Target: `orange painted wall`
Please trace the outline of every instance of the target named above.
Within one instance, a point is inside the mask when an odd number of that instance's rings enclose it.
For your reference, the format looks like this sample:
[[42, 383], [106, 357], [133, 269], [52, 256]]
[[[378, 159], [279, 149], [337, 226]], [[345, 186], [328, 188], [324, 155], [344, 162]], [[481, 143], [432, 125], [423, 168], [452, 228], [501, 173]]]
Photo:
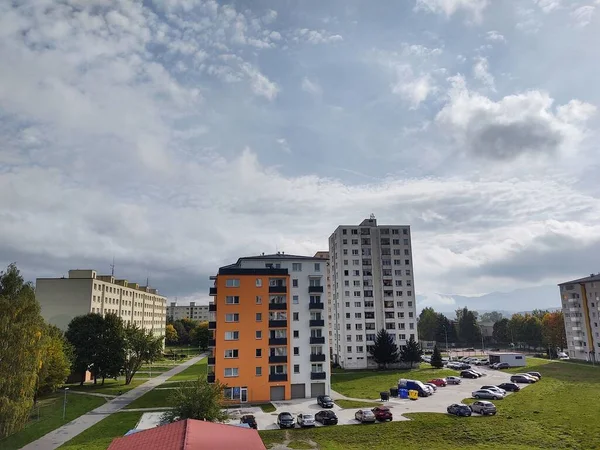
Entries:
[[[215, 298], [217, 304], [215, 337], [216, 341], [215, 354], [215, 377], [222, 383], [232, 387], [248, 387], [248, 402], [270, 401], [270, 386], [285, 386], [286, 399], [290, 399], [291, 393], [290, 383], [291, 371], [288, 363], [288, 382], [269, 382], [269, 325], [269, 276], [263, 275], [218, 275], [216, 280], [217, 294]], [[288, 287], [287, 300], [288, 304], [287, 351], [291, 354], [289, 281], [288, 275], [285, 282]], [[239, 341], [225, 341], [225, 331], [239, 331]], [[238, 377], [224, 377], [224, 371], [225, 367], [238, 367]], [[237, 359], [224, 358], [225, 349], [237, 349], [239, 354]], [[229, 313], [239, 313], [239, 323], [229, 323], [224, 320]], [[226, 304], [226, 296], [239, 296], [240, 303], [236, 305]], [[240, 279], [240, 287], [226, 287], [226, 279]], [[262, 330], [262, 339], [256, 339], [255, 334], [257, 330]], [[262, 287], [256, 287], [256, 278], [262, 278]], [[256, 313], [262, 313], [262, 322], [256, 322]], [[256, 367], [262, 367], [262, 376], [256, 376]], [[258, 348], [262, 349], [262, 355], [259, 359], [255, 355]], [[262, 304], [256, 304], [256, 296], [262, 296]]]

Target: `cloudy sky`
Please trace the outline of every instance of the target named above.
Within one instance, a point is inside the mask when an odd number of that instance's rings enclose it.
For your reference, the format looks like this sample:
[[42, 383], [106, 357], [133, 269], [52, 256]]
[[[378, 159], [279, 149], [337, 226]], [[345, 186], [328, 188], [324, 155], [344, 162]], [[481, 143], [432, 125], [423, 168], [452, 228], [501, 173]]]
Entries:
[[552, 284], [600, 270], [599, 82], [600, 0], [432, 0], [330, 1], [254, 0], [222, 2], [199, 0], [107, 1], [93, 0], [24, 0], [0, 2], [0, 264], [16, 261], [28, 278], [65, 275], [69, 268], [92, 268], [107, 273], [114, 256], [117, 276], [144, 281], [146, 277], [165, 294], [182, 299], [206, 299], [210, 274], [239, 256], [279, 250], [305, 255], [326, 248], [328, 235], [340, 224], [357, 224], [373, 212], [381, 223], [412, 225], [416, 287], [424, 305], [447, 306], [447, 294], [475, 295]]

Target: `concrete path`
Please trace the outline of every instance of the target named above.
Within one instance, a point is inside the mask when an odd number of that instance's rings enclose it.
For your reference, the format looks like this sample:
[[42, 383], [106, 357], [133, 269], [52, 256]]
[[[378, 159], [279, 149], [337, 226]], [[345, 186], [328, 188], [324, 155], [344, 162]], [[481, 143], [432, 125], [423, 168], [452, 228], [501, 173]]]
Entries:
[[146, 408], [141, 408], [127, 409], [123, 409], [116, 412], [146, 412], [167, 411], [173, 408], [172, 407], [150, 407]]
[[111, 414], [121, 410], [132, 402], [157, 386], [163, 383], [173, 376], [181, 372], [206, 357], [206, 353], [187, 361], [133, 389], [123, 394], [101, 406], [77, 418], [63, 426], [49, 433], [37, 440], [23, 447], [21, 450], [51, 450], [55, 449], [99, 422]]

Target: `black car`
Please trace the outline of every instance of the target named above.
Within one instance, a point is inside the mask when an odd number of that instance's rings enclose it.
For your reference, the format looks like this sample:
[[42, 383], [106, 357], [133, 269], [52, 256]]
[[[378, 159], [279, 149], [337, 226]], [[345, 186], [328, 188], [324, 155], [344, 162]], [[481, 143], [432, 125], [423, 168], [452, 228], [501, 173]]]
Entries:
[[277, 424], [281, 429], [286, 428], [294, 428], [295, 426], [295, 422], [293, 417], [291, 413], [287, 412], [283, 412], [278, 415], [277, 420]]
[[250, 428], [257, 429], [258, 429], [256, 420], [254, 416], [252, 415], [243, 415], [240, 419], [240, 423], [246, 424], [250, 426]]
[[479, 377], [474, 373], [468, 370], [464, 370], [460, 372], [460, 376], [463, 378], [468, 378], [475, 379]]
[[468, 405], [460, 404], [453, 404], [449, 406], [448, 405], [447, 410], [448, 414], [451, 414], [459, 416], [469, 417], [472, 415], [472, 411], [470, 407]]
[[503, 383], [497, 386], [502, 389], [503, 389], [508, 392], [516, 392], [520, 390], [521, 388], [515, 383], [509, 382], [511, 383]]
[[318, 422], [322, 423], [324, 425], [336, 425], [338, 422], [338, 418], [334, 412], [330, 410], [324, 410], [317, 412], [315, 415], [315, 420]]
[[317, 404], [324, 408], [332, 408], [334, 405], [333, 401], [330, 396], [324, 395], [321, 395], [317, 396]]

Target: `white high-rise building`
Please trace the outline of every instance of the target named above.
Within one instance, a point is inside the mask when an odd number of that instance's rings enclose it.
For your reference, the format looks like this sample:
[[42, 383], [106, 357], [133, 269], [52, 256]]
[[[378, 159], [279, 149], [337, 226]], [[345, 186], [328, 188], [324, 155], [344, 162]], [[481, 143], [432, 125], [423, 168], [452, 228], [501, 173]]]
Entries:
[[166, 314], [167, 320], [175, 321], [182, 319], [190, 319], [203, 322], [208, 321], [210, 317], [209, 312], [209, 305], [198, 305], [194, 302], [192, 302], [188, 305], [178, 305], [177, 302], [171, 302], [169, 306], [166, 307]]
[[369, 354], [369, 349], [373, 346], [377, 332], [383, 328], [392, 336], [398, 346], [404, 345], [411, 336], [417, 341], [417, 322], [410, 226], [406, 225], [377, 225], [376, 217], [372, 216], [356, 226], [348, 225], [340, 225], [329, 238], [329, 253], [331, 266], [333, 359], [343, 367], [350, 369], [358, 369], [376, 366]]

